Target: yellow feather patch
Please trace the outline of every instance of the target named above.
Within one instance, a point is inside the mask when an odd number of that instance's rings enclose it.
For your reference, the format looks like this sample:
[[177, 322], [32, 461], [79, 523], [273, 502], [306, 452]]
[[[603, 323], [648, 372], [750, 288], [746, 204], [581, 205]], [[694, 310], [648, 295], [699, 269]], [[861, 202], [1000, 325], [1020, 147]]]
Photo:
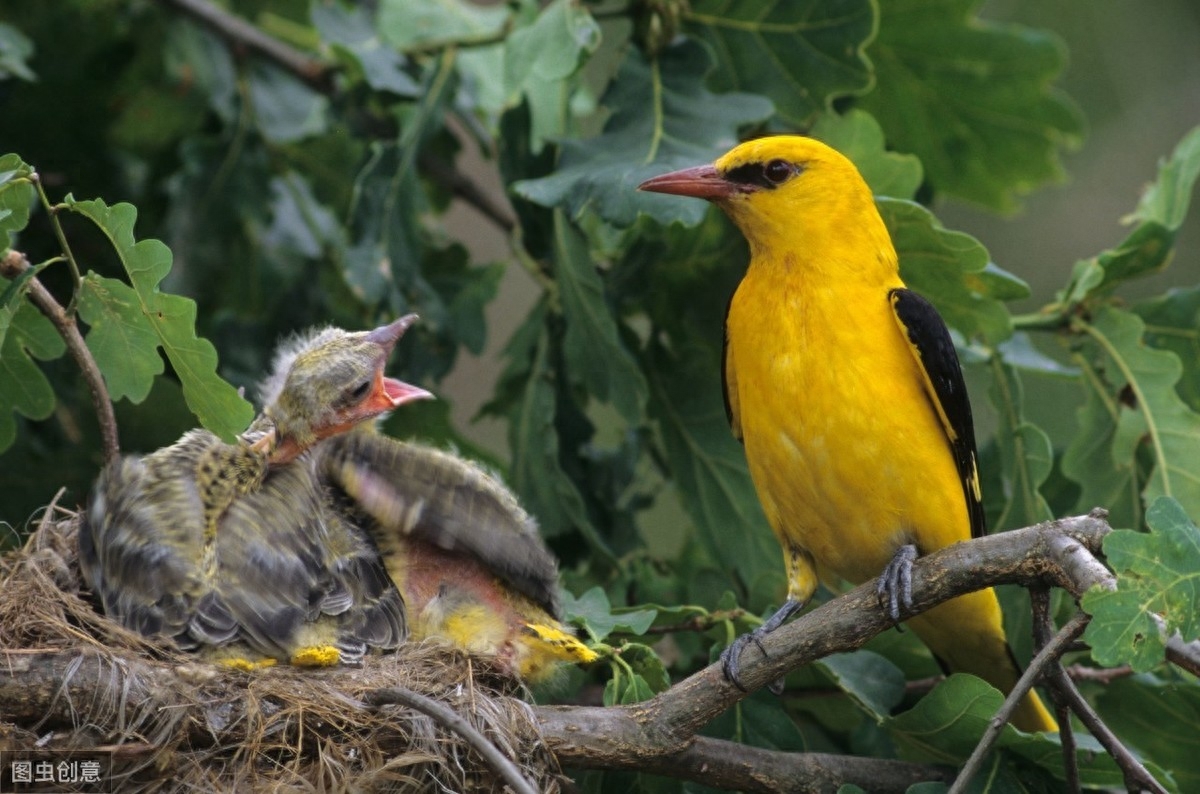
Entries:
[[599, 658], [598, 654], [573, 636], [558, 628], [542, 624], [526, 624], [525, 629], [545, 645], [548, 653], [556, 658], [573, 663], [584, 664], [592, 662]]
[[331, 667], [339, 664], [341, 657], [340, 651], [335, 646], [326, 645], [322, 646], [311, 646], [298, 649], [292, 656], [290, 662], [293, 666], [304, 667]]
[[277, 662], [272, 658], [265, 658], [258, 661], [254, 661], [241, 657], [230, 657], [232, 658], [222, 659], [216, 662], [218, 665], [245, 672], [250, 672], [274, 666]]

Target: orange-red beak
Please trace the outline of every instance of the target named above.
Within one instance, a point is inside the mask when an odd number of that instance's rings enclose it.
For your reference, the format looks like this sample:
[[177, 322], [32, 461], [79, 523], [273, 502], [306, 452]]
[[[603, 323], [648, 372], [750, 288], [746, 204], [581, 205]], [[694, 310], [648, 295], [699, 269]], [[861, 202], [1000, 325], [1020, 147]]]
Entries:
[[703, 165], [662, 174], [645, 181], [638, 186], [638, 190], [714, 200], [721, 200], [745, 192], [745, 186], [725, 179], [712, 165]]
[[409, 314], [368, 333], [367, 339], [383, 348], [379, 366], [371, 392], [366, 399], [357, 405], [353, 411], [352, 422], [362, 421], [392, 410], [408, 402], [425, 399], [435, 399], [433, 394], [424, 389], [384, 375], [383, 366], [398, 341], [404, 334], [419, 319], [417, 314]]

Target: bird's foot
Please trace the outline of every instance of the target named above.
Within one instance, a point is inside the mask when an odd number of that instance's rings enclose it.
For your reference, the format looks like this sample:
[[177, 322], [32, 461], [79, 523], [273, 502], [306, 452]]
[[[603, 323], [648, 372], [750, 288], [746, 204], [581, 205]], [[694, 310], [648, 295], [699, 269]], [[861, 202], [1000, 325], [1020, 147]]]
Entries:
[[896, 623], [900, 623], [902, 612], [912, 610], [912, 565], [919, 555], [917, 547], [912, 544], [906, 544], [898, 549], [879, 577], [876, 592], [880, 608]]
[[337, 666], [341, 661], [341, 652], [337, 647], [329, 645], [303, 647], [294, 652], [290, 660], [291, 665], [299, 667], [328, 667]]
[[[749, 691], [740, 680], [740, 657], [746, 646], [753, 642], [765, 658], [769, 656], [761, 640], [780, 626], [804, 606], [804, 602], [788, 599], [782, 607], [761, 625], [749, 633], [737, 637], [729, 647], [722, 654], [722, 669], [725, 676], [735, 687], [744, 692]], [[784, 679], [780, 678], [769, 685], [770, 690], [777, 695], [783, 692]]]

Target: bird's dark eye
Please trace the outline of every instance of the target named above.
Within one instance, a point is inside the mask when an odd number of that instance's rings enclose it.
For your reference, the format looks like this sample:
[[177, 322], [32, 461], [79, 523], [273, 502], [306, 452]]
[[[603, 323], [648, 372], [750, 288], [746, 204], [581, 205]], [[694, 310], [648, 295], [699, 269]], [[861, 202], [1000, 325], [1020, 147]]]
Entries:
[[356, 402], [361, 400], [366, 397], [371, 387], [371, 380], [365, 380], [355, 385], [347, 394], [348, 402]]
[[763, 174], [767, 181], [773, 185], [777, 185], [781, 184], [791, 177], [795, 171], [792, 165], [787, 161], [780, 159], [776, 159], [770, 161], [763, 166]]

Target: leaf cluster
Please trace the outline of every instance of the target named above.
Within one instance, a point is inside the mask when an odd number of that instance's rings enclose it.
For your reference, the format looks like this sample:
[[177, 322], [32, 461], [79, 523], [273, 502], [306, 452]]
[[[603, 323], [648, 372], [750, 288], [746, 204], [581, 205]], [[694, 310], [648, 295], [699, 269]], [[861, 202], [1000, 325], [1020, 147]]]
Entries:
[[[393, 417], [389, 430], [454, 444], [500, 468], [564, 562], [570, 616], [607, 655], [599, 670], [605, 703], [637, 702], [705, 663], [783, 598], [781, 559], [722, 409], [719, 369], [724, 308], [746, 265], [744, 243], [726, 221], [703, 203], [635, 192], [645, 177], [712, 160], [745, 136], [771, 132], [811, 133], [847, 153], [869, 181], [899, 253], [904, 280], [934, 303], [951, 328], [982, 405], [985, 389], [997, 422], [979, 439], [990, 526], [1001, 530], [1103, 505], [1116, 525], [1152, 534], [1115, 535], [1112, 563], [1130, 569], [1132, 588], [1094, 601], [1096, 661], [1154, 669], [1165, 630], [1191, 632], [1198, 597], [1186, 574], [1200, 513], [1200, 288], [1128, 304], [1125, 286], [1166, 266], [1200, 169], [1200, 129], [1180, 142], [1134, 210], [1125, 241], [1077, 265], [1055, 300], [1038, 312], [1015, 315], [1008, 304], [1030, 294], [1022, 278], [994, 263], [980, 241], [942, 226], [929, 207], [947, 197], [1008, 211], [1024, 193], [1061, 176], [1060, 152], [1083, 134], [1078, 111], [1054, 86], [1065, 52], [1052, 33], [980, 20], [973, 2], [634, 0], [630, 2], [383, 0], [376, 4], [247, 0], [232, 7], [295, 57], [282, 59], [181, 13], [171, 2], [125, 7], [72, 3], [85, 20], [66, 31], [35, 3], [0, 27], [0, 75], [18, 86], [5, 103], [34, 130], [57, 71], [112, 66], [79, 105], [91, 112], [89, 141], [18, 135], [0, 167], [0, 245], [27, 253], [30, 274], [0, 281], [0, 450], [6, 450], [4, 492], [48, 497], [45, 483], [68, 483], [77, 502], [98, 464], [95, 428], [58, 334], [25, 298], [35, 272], [77, 319], [118, 409], [125, 449], [143, 450], [171, 440], [196, 420], [227, 437], [244, 427], [253, 410], [234, 389], [255, 383], [279, 335], [323, 321], [359, 328], [414, 310], [423, 317], [394, 365], [409, 380], [434, 386], [486, 343], [490, 308], [506, 271], [520, 271], [532, 305], [506, 343], [504, 366], [481, 413], [506, 425], [508, 454], [476, 448], [453, 427], [445, 402]], [[894, 635], [791, 676], [786, 704], [754, 696], [709, 728], [712, 734], [776, 749], [832, 751], [953, 763], [963, 759], [994, 706], [995, 693], [974, 679], [950, 678], [919, 703], [905, 680], [935, 674], [936, 666], [911, 635]], [[1009, 736], [998, 754], [993, 780], [1052, 788], [1063, 773], [1054, 740]], [[1060, 449], [1026, 412], [1049, 382], [1075, 389], [1077, 429]], [[1100, 697], [1106, 716], [1128, 709], [1130, 687], [1185, 687], [1194, 700], [1194, 685], [1148, 674]], [[588, 779], [589, 790], [699, 790], [696, 786], [612, 774]], [[476, 262], [467, 251], [480, 226], [501, 235], [509, 252], [500, 262]], [[1168, 777], [1182, 787], [1195, 758], [1167, 752]], [[1086, 762], [1087, 785], [1118, 784], [1111, 764]], [[109, 200], [50, 199], [47, 186], [63, 183]], [[29, 48], [48, 48], [54, 35], [60, 60], [43, 68]], [[479, 188], [478, 173], [500, 182], [503, 196]], [[449, 211], [455, 198], [476, 210], [465, 219]], [[484, 162], [465, 174], [466, 155]]]

